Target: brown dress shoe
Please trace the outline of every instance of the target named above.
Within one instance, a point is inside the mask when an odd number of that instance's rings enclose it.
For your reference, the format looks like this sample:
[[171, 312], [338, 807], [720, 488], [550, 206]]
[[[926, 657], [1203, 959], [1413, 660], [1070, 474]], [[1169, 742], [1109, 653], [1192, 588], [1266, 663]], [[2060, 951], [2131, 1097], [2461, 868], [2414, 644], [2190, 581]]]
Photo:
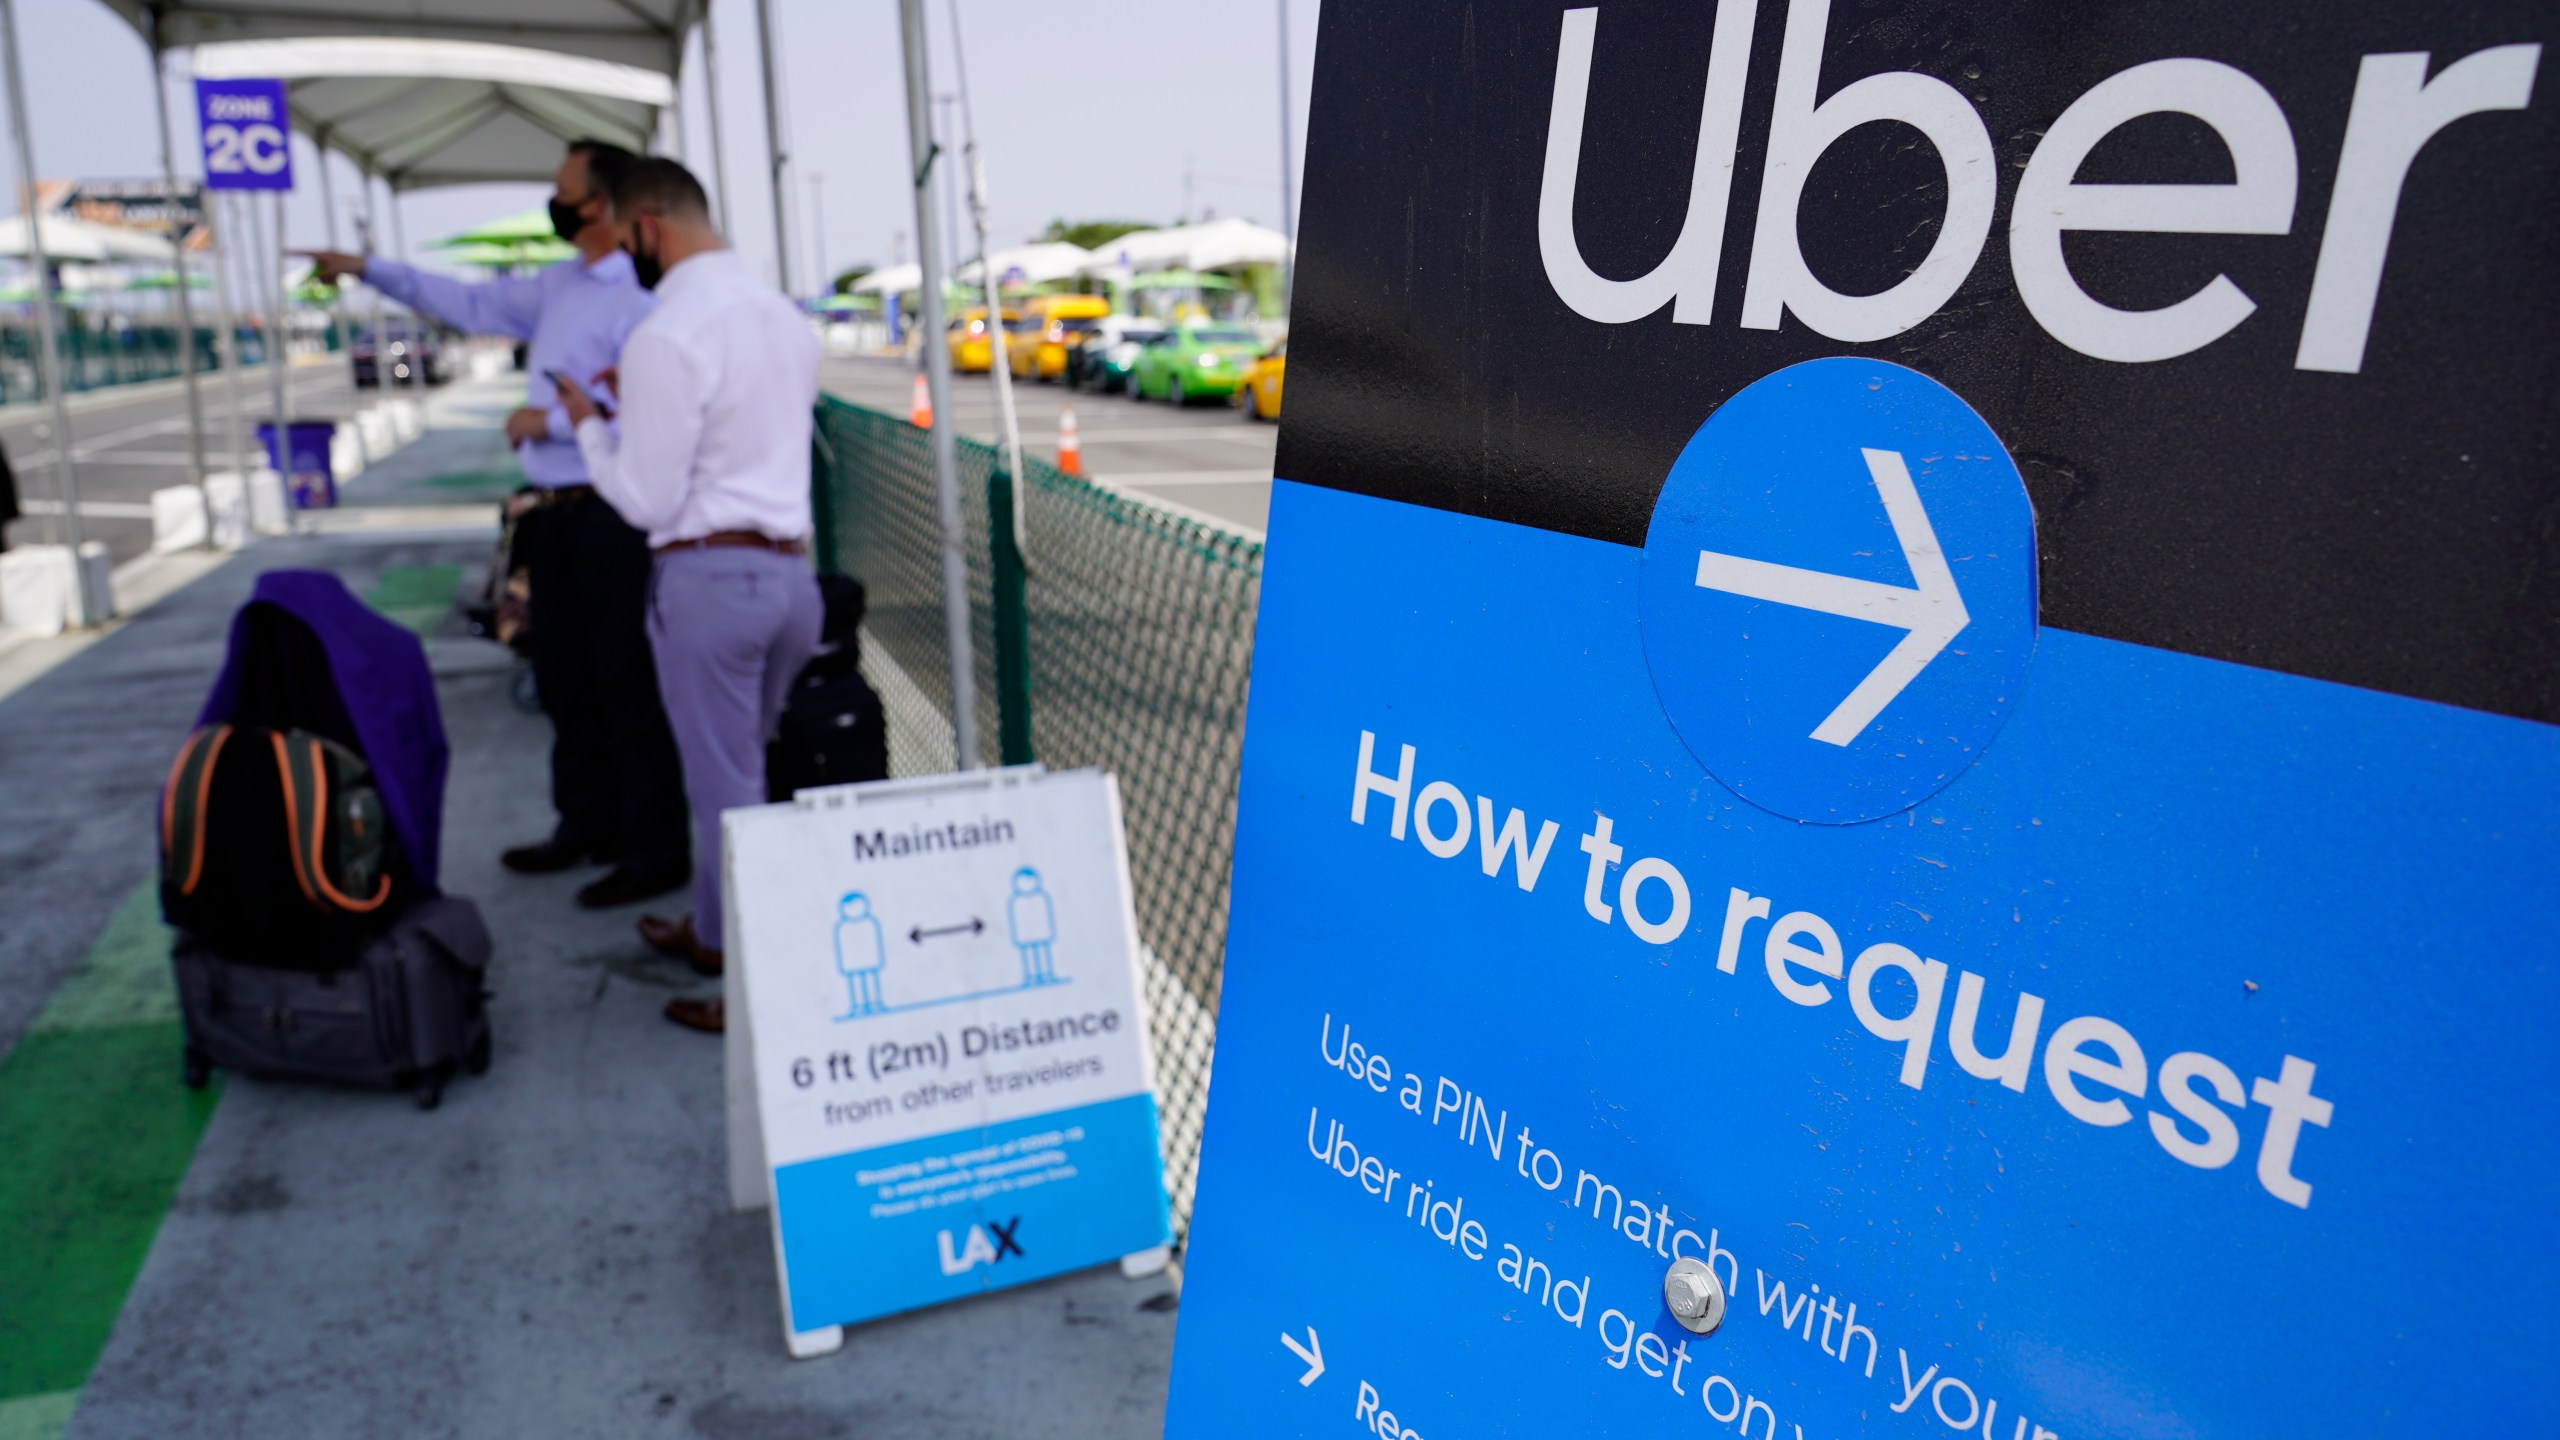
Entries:
[[691, 879], [690, 863], [674, 862], [650, 866], [641, 866], [629, 863], [619, 864], [605, 876], [580, 889], [574, 898], [581, 907], [592, 909], [613, 908], [646, 900], [684, 888]]
[[704, 1032], [717, 1034], [725, 1031], [725, 1005], [721, 998], [678, 997], [668, 1001], [663, 1010], [667, 1018], [678, 1025]]
[[690, 915], [672, 921], [656, 916], [643, 916], [637, 923], [637, 930], [646, 945], [660, 954], [686, 961], [697, 973], [706, 976], [719, 976], [724, 970], [724, 951], [704, 945], [695, 936]]

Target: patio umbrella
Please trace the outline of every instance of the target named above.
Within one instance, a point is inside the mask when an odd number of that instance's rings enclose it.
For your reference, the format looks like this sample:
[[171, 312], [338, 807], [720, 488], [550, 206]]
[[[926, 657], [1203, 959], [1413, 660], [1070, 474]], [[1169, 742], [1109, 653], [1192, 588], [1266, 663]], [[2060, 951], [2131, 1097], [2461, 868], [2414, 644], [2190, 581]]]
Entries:
[[490, 269], [510, 269], [524, 267], [542, 267], [575, 257], [576, 248], [555, 238], [546, 243], [524, 242], [508, 245], [474, 243], [444, 247], [438, 258], [448, 263]]
[[[128, 228], [96, 224], [60, 214], [42, 215], [39, 238], [49, 261], [56, 265], [71, 262], [101, 263], [128, 260], [170, 262], [175, 251], [168, 241]], [[27, 259], [30, 250], [27, 217], [23, 214], [0, 219], [0, 257]]]
[[[123, 288], [130, 290], [151, 291], [175, 290], [176, 286], [175, 271], [163, 270], [144, 274], [127, 282]], [[212, 289], [212, 282], [207, 275], [191, 271], [188, 276], [188, 290], [195, 291]]]
[[464, 231], [429, 242], [430, 248], [447, 249], [469, 246], [510, 246], [534, 242], [561, 244], [548, 213], [546, 205], [492, 220]]

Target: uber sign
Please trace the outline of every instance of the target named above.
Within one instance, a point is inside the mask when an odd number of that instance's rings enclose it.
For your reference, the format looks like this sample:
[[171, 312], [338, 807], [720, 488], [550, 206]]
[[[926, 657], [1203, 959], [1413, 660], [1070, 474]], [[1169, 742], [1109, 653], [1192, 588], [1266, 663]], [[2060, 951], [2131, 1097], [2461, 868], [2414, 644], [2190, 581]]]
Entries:
[[2560, 1432], [2560, 1384], [2531, 1319], [2560, 1287], [2560, 1165], [2535, 1138], [2560, 1126], [2560, 962], [2548, 925], [2560, 878], [2560, 117], [2538, 84], [2549, 6], [1749, 0], [1444, 5], [1337, 0], [1320, 39], [1284, 426], [1255, 653], [1219, 1041], [1166, 1428], [1171, 1435], [1978, 1435], [1986, 1440]]

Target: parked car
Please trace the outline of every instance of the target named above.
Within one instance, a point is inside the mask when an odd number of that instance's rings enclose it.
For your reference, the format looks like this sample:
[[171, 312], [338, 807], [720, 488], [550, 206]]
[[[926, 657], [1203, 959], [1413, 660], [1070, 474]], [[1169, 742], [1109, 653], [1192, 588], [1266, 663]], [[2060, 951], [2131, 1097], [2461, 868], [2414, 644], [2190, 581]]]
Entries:
[[1088, 337], [1110, 313], [1110, 301], [1104, 296], [1066, 294], [1035, 297], [1024, 306], [1028, 334], [1008, 350], [1015, 377], [1045, 381], [1061, 380], [1066, 374], [1068, 350]]
[[[986, 322], [987, 309], [982, 305], [963, 310], [952, 322], [948, 333], [952, 367], [956, 373], [971, 374], [986, 373], [992, 370], [993, 341]], [[1021, 312], [1009, 308], [999, 312], [1010, 342], [1016, 340], [1023, 317]]]
[[1175, 327], [1142, 349], [1130, 374], [1130, 394], [1138, 400], [1158, 395], [1177, 407], [1203, 396], [1230, 396], [1241, 384], [1246, 370], [1259, 356], [1261, 345], [1249, 330], [1231, 326], [1201, 325]]
[[1237, 401], [1248, 419], [1277, 422], [1280, 415], [1285, 363], [1285, 336], [1248, 367], [1236, 395]]
[[1145, 343], [1163, 335], [1166, 328], [1161, 322], [1137, 317], [1113, 316], [1105, 317], [1088, 339], [1068, 350], [1066, 380], [1070, 388], [1088, 388], [1102, 394], [1125, 390], [1130, 370]]
[[[451, 378], [451, 349], [446, 337], [431, 328], [416, 330], [396, 326], [389, 327], [388, 368], [393, 385], [416, 383], [421, 376], [428, 385], [441, 385]], [[376, 338], [371, 328], [355, 332], [348, 345], [354, 384], [360, 387], [380, 385]]]

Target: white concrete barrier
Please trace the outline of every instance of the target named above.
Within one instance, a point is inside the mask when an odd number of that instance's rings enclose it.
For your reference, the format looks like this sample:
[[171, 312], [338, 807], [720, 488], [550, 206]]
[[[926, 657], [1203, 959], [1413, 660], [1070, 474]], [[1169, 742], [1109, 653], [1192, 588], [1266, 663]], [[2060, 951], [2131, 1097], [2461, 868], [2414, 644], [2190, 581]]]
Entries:
[[364, 442], [374, 457], [387, 456], [398, 444], [392, 419], [381, 403], [365, 408], [356, 418], [356, 426], [360, 428]]
[[205, 492], [191, 484], [154, 490], [149, 498], [153, 530], [152, 550], [165, 553], [195, 548], [205, 543], [211, 527]]
[[243, 549], [252, 534], [277, 535], [291, 533], [291, 518], [281, 475], [270, 468], [251, 471], [245, 485], [238, 471], [225, 471], [208, 474], [205, 488], [212, 505], [211, 526], [216, 544], [226, 549]]
[[369, 456], [367, 447], [361, 440], [353, 424], [341, 424], [332, 437], [330, 455], [332, 473], [335, 480], [341, 484], [361, 473]]
[[26, 546], [0, 554], [0, 627], [46, 637], [60, 634], [78, 618], [75, 585], [86, 595], [88, 620], [94, 623], [114, 617], [110, 559], [104, 544], [92, 541], [81, 545], [76, 566], [68, 547], [57, 545]]

